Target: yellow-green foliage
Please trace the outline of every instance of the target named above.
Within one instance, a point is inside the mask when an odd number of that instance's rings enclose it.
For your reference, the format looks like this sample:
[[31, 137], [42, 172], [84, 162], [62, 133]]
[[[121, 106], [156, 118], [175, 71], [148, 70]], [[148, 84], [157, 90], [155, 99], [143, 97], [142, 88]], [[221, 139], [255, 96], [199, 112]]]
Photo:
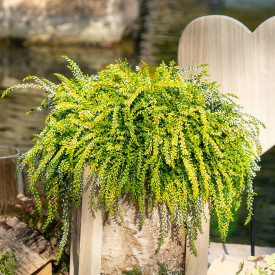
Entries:
[[3, 250], [5, 251], [0, 251], [0, 275], [14, 275], [17, 268], [21, 267], [20, 266], [17, 262], [17, 256], [13, 253], [11, 251], [7, 251]]
[[[205, 202], [209, 199], [211, 206], [211, 212], [217, 214], [221, 236], [225, 238], [234, 211], [239, 207], [243, 194], [247, 195], [247, 204], [250, 218], [253, 197], [252, 180], [258, 168], [257, 163], [261, 149], [258, 140], [258, 126], [262, 124], [253, 117], [244, 113], [241, 107], [235, 103], [232, 95], [219, 93], [215, 83], [207, 82], [204, 72], [184, 77], [191, 68], [182, 70], [172, 63], [168, 66], [163, 63], [155, 71], [153, 77], [149, 71], [149, 67], [145, 64], [132, 70], [126, 62], [118, 62], [91, 76], [84, 75], [73, 61], [65, 57], [68, 61], [74, 77], [69, 79], [57, 74], [61, 82], [58, 86], [46, 80], [30, 77], [38, 84], [25, 84], [12, 87], [6, 90], [5, 94], [16, 88], [33, 86], [46, 90], [45, 99], [38, 109], [51, 109], [50, 114], [46, 117], [45, 129], [35, 137], [36, 143], [33, 148], [21, 157], [21, 169], [28, 165], [30, 188], [35, 198], [37, 207], [41, 211], [41, 203], [35, 185], [38, 180], [43, 182], [44, 191], [48, 199], [48, 223], [58, 215], [58, 206], [63, 207], [64, 233], [60, 249], [64, 246], [69, 229], [69, 210], [73, 202], [79, 205], [83, 191], [83, 170], [86, 165], [91, 165], [91, 177], [95, 172], [99, 179], [92, 188], [92, 200], [95, 208], [102, 208], [114, 214], [118, 212], [118, 201], [124, 193], [128, 193], [133, 203], [138, 206], [141, 216], [141, 224], [147, 210], [159, 206], [161, 220], [160, 245], [168, 229], [168, 218], [179, 225], [186, 234], [194, 251], [194, 241], [201, 224], [201, 217]], [[94, 196], [95, 189], [99, 189], [96, 203]]]

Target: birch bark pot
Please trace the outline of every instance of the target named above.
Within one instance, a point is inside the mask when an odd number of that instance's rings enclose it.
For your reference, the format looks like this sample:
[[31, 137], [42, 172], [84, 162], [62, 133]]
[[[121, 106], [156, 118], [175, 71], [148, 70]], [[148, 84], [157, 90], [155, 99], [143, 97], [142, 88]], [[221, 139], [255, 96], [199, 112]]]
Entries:
[[[151, 275], [158, 274], [159, 270], [157, 260], [164, 264], [168, 270], [172, 270], [184, 268], [185, 256], [185, 236], [183, 232], [174, 226], [170, 224], [168, 234], [158, 253], [155, 252], [158, 245], [160, 229], [159, 212], [158, 208], [153, 208], [153, 211], [147, 215], [143, 226], [140, 228], [137, 212], [135, 208], [126, 197], [121, 201], [120, 206], [121, 213], [124, 218], [122, 222], [119, 218], [111, 217], [102, 211], [94, 212], [91, 210], [89, 197], [91, 182], [86, 182], [81, 208], [73, 210], [72, 227], [71, 261], [70, 266], [70, 274], [74, 275], [121, 274], [125, 270], [132, 270], [135, 265], [141, 269], [144, 275]], [[89, 168], [85, 168], [84, 177], [89, 172]]]

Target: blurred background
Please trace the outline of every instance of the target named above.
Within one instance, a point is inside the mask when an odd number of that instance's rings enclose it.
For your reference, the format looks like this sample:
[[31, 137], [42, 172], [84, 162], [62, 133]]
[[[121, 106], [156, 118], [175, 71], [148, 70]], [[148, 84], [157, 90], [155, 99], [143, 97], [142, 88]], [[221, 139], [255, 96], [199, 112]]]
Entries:
[[[260, 24], [270, 17], [275, 15], [275, 0], [39, 0], [18, 0], [14, 1], [2, 0], [0, 4], [0, 93], [9, 86], [20, 83], [28, 75], [35, 75], [57, 81], [53, 74], [57, 72], [70, 77], [70, 73], [66, 66], [66, 62], [60, 57], [65, 54], [79, 64], [85, 74], [93, 74], [100, 70], [117, 59], [127, 59], [133, 66], [139, 64], [142, 59], [152, 66], [158, 66], [163, 60], [167, 62], [177, 59], [177, 49], [180, 36], [184, 28], [194, 19], [200, 16], [215, 14], [231, 16], [244, 24], [252, 31]], [[9, 95], [0, 101], [0, 145], [14, 146], [24, 152], [31, 148], [33, 135], [40, 132], [44, 127], [45, 112], [35, 112], [27, 116], [25, 111], [34, 106], [38, 106], [43, 98], [43, 92], [23, 90]], [[255, 216], [256, 245], [265, 246], [275, 246], [275, 146], [263, 155], [261, 163], [262, 168], [255, 181], [255, 190], [258, 194], [255, 203], [256, 207]], [[227, 242], [236, 243], [250, 243], [249, 226], [244, 226], [246, 213], [244, 205], [231, 226]], [[213, 218], [211, 228], [211, 241], [219, 241], [216, 222]]]

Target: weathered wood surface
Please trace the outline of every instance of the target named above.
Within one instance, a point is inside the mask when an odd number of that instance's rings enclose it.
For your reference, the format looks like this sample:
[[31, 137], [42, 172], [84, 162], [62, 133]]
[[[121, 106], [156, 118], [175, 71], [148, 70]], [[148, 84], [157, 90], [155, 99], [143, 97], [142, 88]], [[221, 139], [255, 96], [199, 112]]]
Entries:
[[[210, 75], [208, 79], [212, 81], [217, 81], [220, 86], [220, 91], [225, 93], [229, 92], [235, 94], [240, 98], [238, 101], [240, 105], [244, 106], [246, 112], [252, 114], [264, 122], [267, 126], [266, 130], [261, 129], [260, 138], [264, 153], [275, 144], [275, 108], [272, 107], [275, 101], [275, 16], [261, 24], [253, 33], [237, 20], [224, 16], [205, 16], [195, 20], [188, 25], [183, 32], [180, 41], [178, 49], [178, 63], [181, 68], [207, 63], [211, 63], [207, 68]], [[187, 248], [186, 257], [186, 275], [207, 274], [207, 255], [209, 239], [209, 224], [204, 224], [203, 229], [204, 233], [199, 235], [196, 243], [199, 248], [199, 253], [197, 258]]]
[[[44, 267], [51, 261], [54, 259], [54, 254], [52, 249], [50, 243], [46, 240], [35, 230], [29, 227], [24, 223], [20, 221], [15, 217], [13, 217], [8, 220], [0, 222], [0, 251], [9, 250], [18, 255], [18, 258], [20, 266], [15, 273], [17, 275], [27, 275], [32, 274], [39, 270], [39, 268], [42, 273]], [[43, 273], [49, 275], [52, 273]]]
[[266, 130], [261, 129], [260, 135], [260, 139], [264, 152], [271, 148], [275, 143], [275, 109], [273, 106], [275, 102], [275, 17], [270, 18], [260, 25], [253, 33], [240, 22], [232, 18], [224, 16], [205, 16], [195, 20], [188, 25], [182, 34], [178, 49], [178, 66], [185, 67], [197, 65], [204, 63], [211, 63], [207, 68], [210, 75], [208, 79], [213, 81], [217, 81], [221, 86], [219, 91], [236, 94], [240, 99], [239, 104], [245, 107], [245, 111], [255, 116], [266, 124]]
[[78, 210], [74, 205], [72, 210], [71, 229], [71, 238], [70, 257], [70, 275], [78, 275], [79, 273], [79, 254], [80, 238], [80, 234], [81, 226], [80, 228], [81, 214], [81, 206]]
[[[101, 264], [102, 244], [103, 224], [101, 211], [96, 212], [92, 213], [90, 203], [90, 185], [88, 183], [85, 187], [85, 191], [82, 200], [81, 218], [80, 223], [81, 228], [80, 233], [80, 239], [79, 262], [79, 275], [92, 274], [101, 274]], [[88, 176], [89, 168], [85, 168], [84, 176]]]
[[[84, 193], [81, 209], [81, 223], [79, 213], [77, 218], [76, 211], [74, 213], [74, 221], [78, 222], [77, 229], [74, 224], [74, 231], [72, 235], [71, 257], [75, 260], [71, 260], [70, 271], [70, 275], [93, 275], [108, 274], [112, 275], [121, 274], [123, 270], [133, 269], [135, 265], [141, 268], [144, 275], [151, 275], [158, 274], [159, 268], [155, 260], [162, 262], [171, 270], [183, 267], [185, 255], [185, 236], [181, 231], [174, 228], [173, 232], [170, 230], [159, 252], [155, 253], [158, 244], [160, 224], [158, 211], [156, 208], [146, 220], [141, 230], [136, 219], [136, 210], [126, 198], [121, 204], [121, 213], [124, 217], [123, 222], [118, 219], [106, 216], [104, 212], [91, 213], [89, 199], [89, 188]], [[79, 241], [79, 248], [77, 242], [77, 238]], [[87, 175], [87, 168], [84, 175]], [[89, 187], [90, 182], [85, 186]]]
[[209, 206], [208, 202], [205, 206], [205, 213], [207, 220], [205, 220], [203, 216], [202, 219], [202, 230], [198, 235], [196, 242], [195, 240], [195, 244], [197, 251], [197, 256], [195, 256], [188, 245], [187, 243], [186, 246], [185, 268], [185, 275], [205, 275], [207, 274], [208, 266], [208, 249], [209, 243], [210, 217]]
[[[72, 213], [72, 233], [70, 259], [70, 275], [91, 274], [100, 274], [101, 266], [102, 236], [102, 229], [103, 225], [100, 211], [92, 214], [91, 210], [89, 200], [90, 202], [90, 183], [86, 183], [81, 205], [79, 209], [73, 208]], [[85, 168], [84, 173], [85, 178], [90, 169]]]
[[32, 274], [33, 275], [52, 275], [52, 262], [47, 263], [45, 266], [44, 266], [39, 269], [39, 270]]

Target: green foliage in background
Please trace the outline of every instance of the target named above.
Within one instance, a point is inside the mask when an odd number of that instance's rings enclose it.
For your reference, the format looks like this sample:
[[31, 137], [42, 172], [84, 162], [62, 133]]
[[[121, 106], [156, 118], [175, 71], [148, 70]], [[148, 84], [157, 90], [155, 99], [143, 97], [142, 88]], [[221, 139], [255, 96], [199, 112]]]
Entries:
[[0, 251], [0, 275], [14, 275], [15, 273], [16, 267], [17, 269], [20, 265], [17, 262], [17, 256], [13, 253], [10, 251]]
[[58, 85], [35, 77], [29, 77], [25, 80], [34, 80], [34, 83], [17, 85], [5, 90], [4, 95], [15, 89], [32, 87], [45, 90], [45, 99], [36, 110], [51, 109], [46, 119], [44, 130], [34, 138], [36, 143], [32, 149], [22, 156], [20, 169], [28, 167], [30, 189], [35, 199], [37, 209], [41, 212], [41, 200], [35, 185], [38, 181], [43, 183], [43, 190], [48, 200], [48, 218], [44, 227], [59, 215], [58, 209], [60, 205], [63, 210], [62, 219], [64, 220], [63, 235], [60, 247], [60, 256], [66, 242], [70, 224], [70, 210], [73, 203], [79, 206], [83, 191], [83, 168], [89, 164], [91, 169], [88, 179], [96, 175], [98, 180], [92, 181], [91, 201], [94, 209], [103, 208], [112, 214], [119, 214], [119, 200], [126, 193], [138, 208], [142, 225], [146, 211], [150, 211], [153, 207], [159, 207], [161, 223], [159, 248], [168, 230], [169, 220], [180, 226], [187, 235], [188, 241], [195, 253], [194, 241], [201, 226], [201, 217], [206, 201], [210, 201], [212, 213], [217, 214], [221, 238], [225, 238], [234, 213], [240, 205], [244, 193], [247, 197], [248, 221], [251, 215], [253, 195], [252, 180], [257, 170], [261, 147], [258, 140], [258, 133], [261, 122], [243, 111], [242, 107], [235, 103], [233, 95], [219, 93], [216, 83], [205, 81], [206, 71], [187, 76], [188, 70], [201, 68], [201, 66], [182, 70], [173, 64], [161, 64], [151, 76], [147, 63], [133, 69], [125, 62], [118, 62], [91, 76], [84, 75], [74, 62], [66, 57], [73, 75], [72, 80], [56, 73], [61, 82]]

